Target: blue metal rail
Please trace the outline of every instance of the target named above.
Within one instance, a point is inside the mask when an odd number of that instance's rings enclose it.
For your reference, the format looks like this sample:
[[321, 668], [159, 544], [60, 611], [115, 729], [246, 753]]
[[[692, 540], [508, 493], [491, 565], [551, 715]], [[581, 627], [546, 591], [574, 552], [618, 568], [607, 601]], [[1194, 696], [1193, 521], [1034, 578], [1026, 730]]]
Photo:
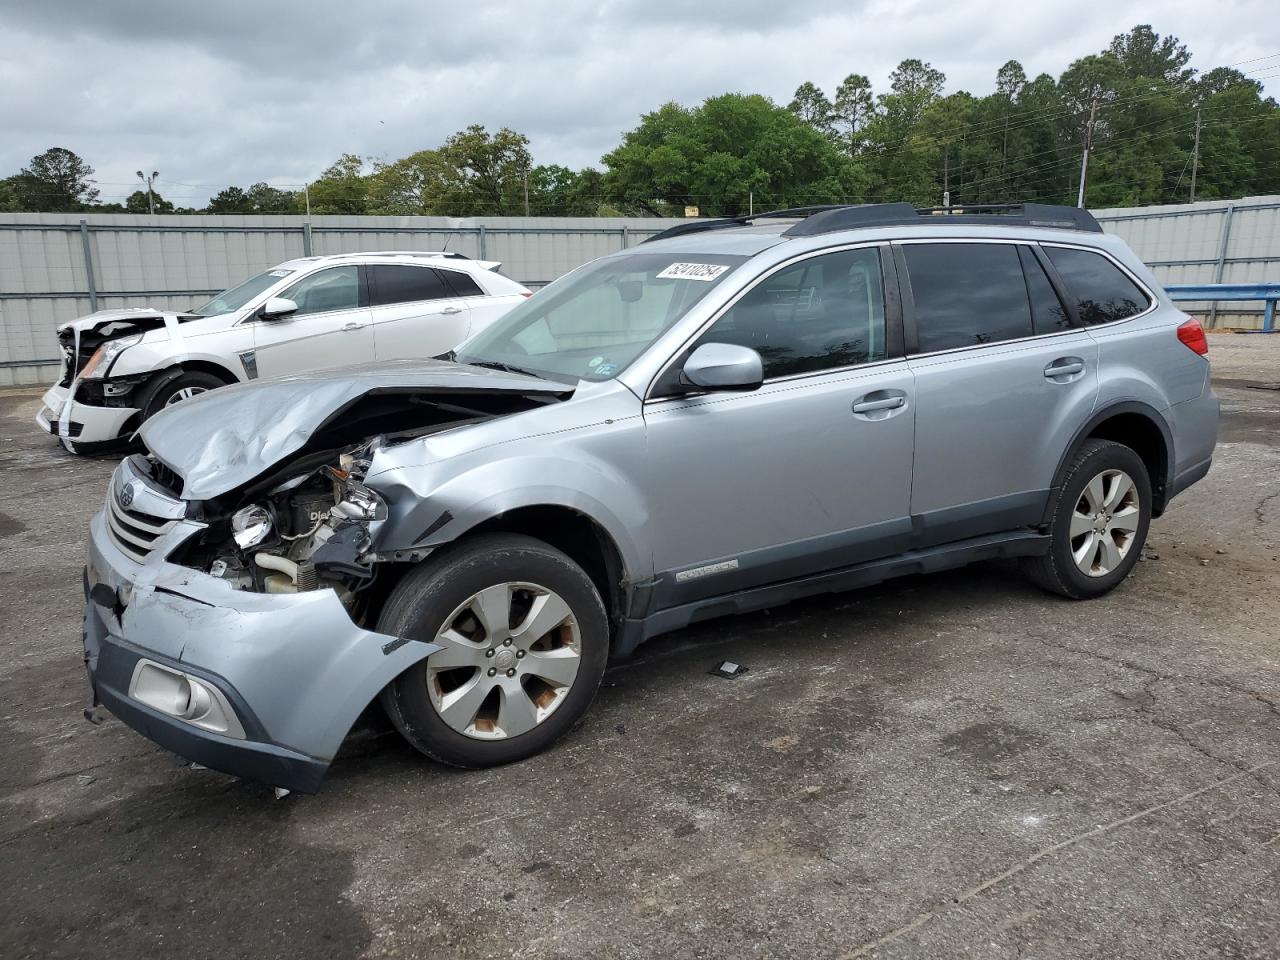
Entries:
[[1240, 284], [1182, 284], [1168, 285], [1164, 288], [1173, 301], [1264, 301], [1263, 325], [1260, 333], [1275, 333], [1275, 306], [1280, 297], [1280, 283], [1244, 283]]

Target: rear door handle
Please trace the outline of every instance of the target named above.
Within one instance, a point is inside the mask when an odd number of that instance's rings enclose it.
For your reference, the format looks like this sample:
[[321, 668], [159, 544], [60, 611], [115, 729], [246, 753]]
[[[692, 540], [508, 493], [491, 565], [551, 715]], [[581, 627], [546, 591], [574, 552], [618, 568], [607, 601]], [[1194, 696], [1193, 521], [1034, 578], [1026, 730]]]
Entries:
[[454, 306], [449, 306], [440, 311], [441, 314], [450, 315], [458, 314], [462, 312], [461, 308]]
[[853, 404], [852, 411], [856, 414], [868, 413], [876, 411], [895, 409], [901, 407], [905, 404], [905, 396], [892, 396], [881, 399], [860, 401]]
[[1082, 373], [1085, 369], [1084, 361], [1080, 358], [1073, 357], [1057, 358], [1044, 368], [1044, 377], [1051, 379], [1070, 377]]

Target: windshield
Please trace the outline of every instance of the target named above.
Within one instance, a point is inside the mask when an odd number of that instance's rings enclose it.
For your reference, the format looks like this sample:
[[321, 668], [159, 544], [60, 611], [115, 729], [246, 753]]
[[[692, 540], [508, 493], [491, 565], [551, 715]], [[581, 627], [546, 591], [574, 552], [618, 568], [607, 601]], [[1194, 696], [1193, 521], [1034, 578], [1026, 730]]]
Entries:
[[198, 308], [189, 311], [190, 315], [201, 316], [213, 316], [233, 312], [240, 309], [265, 290], [291, 274], [293, 270], [277, 268], [258, 275], [222, 292]]
[[651, 343], [748, 258], [742, 256], [635, 252], [597, 260], [555, 281], [459, 348], [455, 358], [462, 363], [496, 366], [571, 383], [580, 380], [600, 381], [612, 378], [634, 361]]

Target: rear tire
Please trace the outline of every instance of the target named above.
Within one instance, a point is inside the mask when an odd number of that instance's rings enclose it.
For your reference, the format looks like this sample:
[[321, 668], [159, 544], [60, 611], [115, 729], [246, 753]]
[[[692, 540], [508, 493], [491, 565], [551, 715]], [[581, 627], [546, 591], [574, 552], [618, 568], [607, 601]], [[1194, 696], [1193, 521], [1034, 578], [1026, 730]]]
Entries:
[[378, 621], [378, 632], [440, 644], [445, 648], [405, 671], [382, 692], [381, 700], [393, 724], [417, 750], [438, 761], [467, 769], [517, 762], [541, 751], [567, 732], [587, 710], [600, 684], [608, 658], [609, 628], [605, 608], [592, 581], [569, 557], [541, 541], [523, 535], [492, 534], [475, 537], [433, 557], [406, 575], [391, 593]]
[[1112, 441], [1089, 438], [1065, 466], [1058, 482], [1050, 529], [1050, 549], [1046, 555], [1023, 559], [1022, 567], [1030, 579], [1044, 589], [1072, 599], [1086, 599], [1106, 594], [1126, 578], [1138, 559], [1146, 540], [1151, 516], [1151, 485], [1144, 462], [1131, 448]]

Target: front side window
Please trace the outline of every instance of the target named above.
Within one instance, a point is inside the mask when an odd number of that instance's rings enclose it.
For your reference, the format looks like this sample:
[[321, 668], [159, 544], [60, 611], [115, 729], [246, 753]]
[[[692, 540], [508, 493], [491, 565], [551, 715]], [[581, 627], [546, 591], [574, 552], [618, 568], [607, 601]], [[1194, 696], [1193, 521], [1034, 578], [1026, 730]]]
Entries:
[[298, 316], [347, 309], [353, 309], [359, 306], [359, 283], [358, 266], [351, 265], [327, 268], [305, 277], [279, 295], [293, 301], [299, 307], [293, 316]]
[[1076, 301], [1081, 322], [1087, 325], [1106, 323], [1128, 318], [1144, 311], [1150, 306], [1150, 300], [1127, 275], [1106, 257], [1091, 251], [1047, 245], [1043, 248], [1059, 274], [1069, 293]]
[[1033, 335], [1033, 326], [1027, 291], [1017, 245], [996, 243], [925, 243], [903, 245], [914, 305], [918, 353], [924, 353], [999, 342]]
[[695, 347], [704, 343], [730, 343], [748, 347], [760, 353], [766, 379], [831, 369], [885, 359], [885, 316], [880, 263], [877, 249], [863, 248], [815, 256], [782, 269], [761, 281], [741, 298], [700, 337]]
[[374, 306], [453, 298], [453, 294], [436, 271], [429, 267], [397, 264], [375, 264], [366, 268], [371, 271], [371, 301]]
[[456, 349], [457, 361], [506, 368], [572, 383], [580, 380], [601, 381], [615, 377], [699, 301], [723, 281], [746, 257], [721, 254], [693, 254], [649, 253], [639, 250], [602, 258], [564, 276], [521, 303], [488, 328]]

